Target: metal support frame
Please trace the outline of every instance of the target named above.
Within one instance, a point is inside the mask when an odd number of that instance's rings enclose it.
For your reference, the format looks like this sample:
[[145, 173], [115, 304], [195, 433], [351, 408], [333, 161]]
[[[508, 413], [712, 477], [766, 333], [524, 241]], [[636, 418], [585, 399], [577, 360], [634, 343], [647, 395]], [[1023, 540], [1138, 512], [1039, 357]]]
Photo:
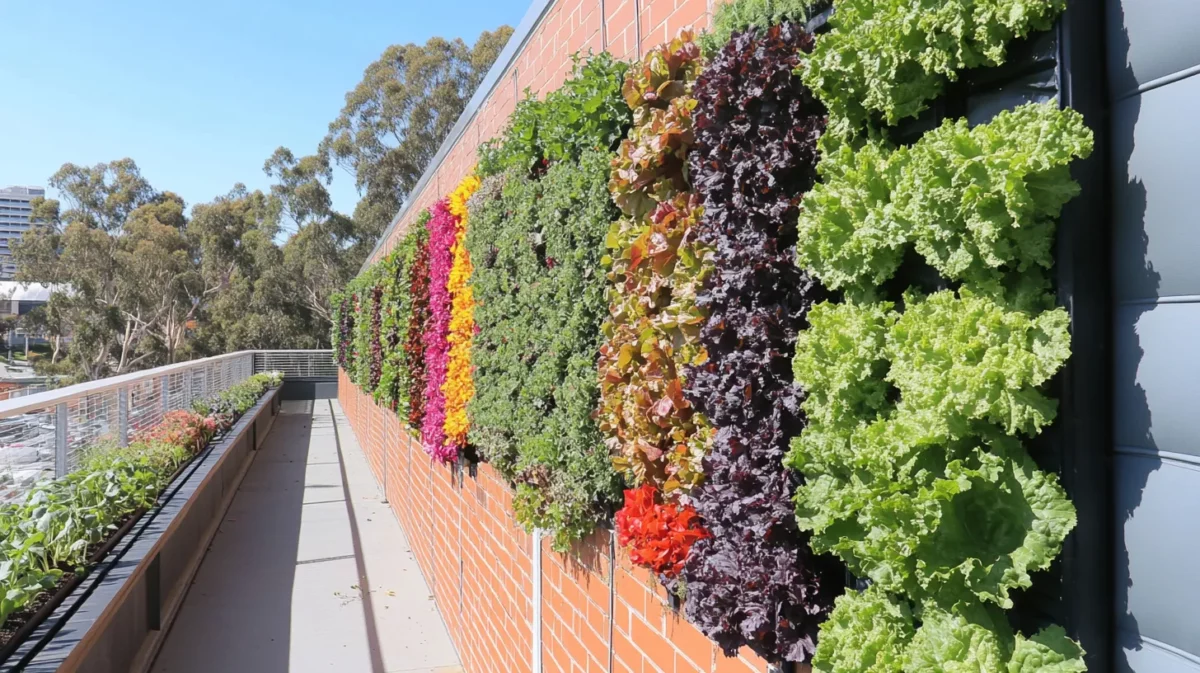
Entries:
[[532, 582], [533, 614], [531, 628], [532, 653], [531, 670], [535, 673], [542, 673], [542, 573], [541, 542], [544, 533], [543, 529], [535, 528], [532, 537], [532, 565], [531, 578]]
[[56, 405], [55, 436], [55, 471], [56, 477], [61, 477], [66, 475], [68, 471], [68, 420], [69, 416], [67, 402], [61, 402]]
[[169, 375], [163, 375], [159, 377], [160, 387], [162, 413], [165, 415], [170, 409], [169, 380]]
[[123, 447], [128, 446], [129, 440], [129, 389], [126, 387], [122, 387], [117, 390], [118, 408], [118, 440], [119, 446]]

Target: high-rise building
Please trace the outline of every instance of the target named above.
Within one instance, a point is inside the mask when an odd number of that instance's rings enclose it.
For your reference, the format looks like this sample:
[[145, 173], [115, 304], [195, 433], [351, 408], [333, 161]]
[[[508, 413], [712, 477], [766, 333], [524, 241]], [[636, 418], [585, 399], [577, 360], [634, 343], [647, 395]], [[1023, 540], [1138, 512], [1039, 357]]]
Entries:
[[30, 227], [32, 210], [30, 203], [33, 198], [46, 195], [44, 188], [14, 186], [0, 189], [0, 280], [10, 280], [14, 277], [16, 270], [11, 251], [11, 242], [19, 240]]

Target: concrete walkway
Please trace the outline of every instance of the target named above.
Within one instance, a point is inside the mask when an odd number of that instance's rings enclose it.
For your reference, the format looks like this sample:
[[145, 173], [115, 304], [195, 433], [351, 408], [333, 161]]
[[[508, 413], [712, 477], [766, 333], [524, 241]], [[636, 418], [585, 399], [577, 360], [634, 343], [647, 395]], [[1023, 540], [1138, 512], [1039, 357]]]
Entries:
[[282, 412], [252, 465], [202, 565], [153, 669], [156, 673], [450, 673], [462, 670], [442, 619], [395, 517], [381, 500], [377, 485], [336, 400], [284, 402]]

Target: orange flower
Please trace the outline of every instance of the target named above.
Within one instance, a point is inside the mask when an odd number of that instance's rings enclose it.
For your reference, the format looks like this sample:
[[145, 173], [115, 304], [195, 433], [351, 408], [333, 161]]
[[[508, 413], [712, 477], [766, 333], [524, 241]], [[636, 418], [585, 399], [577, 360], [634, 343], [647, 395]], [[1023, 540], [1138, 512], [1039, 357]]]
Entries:
[[467, 202], [481, 184], [472, 171], [449, 196], [449, 211], [459, 219], [452, 251], [453, 260], [448, 283], [451, 300], [451, 314], [448, 339], [450, 346], [446, 377], [442, 389], [445, 399], [445, 415], [444, 428], [447, 446], [461, 447], [466, 445], [469, 425], [466, 407], [475, 394], [470, 357], [472, 339], [475, 328], [473, 295], [469, 282], [473, 269], [465, 241], [468, 219]]

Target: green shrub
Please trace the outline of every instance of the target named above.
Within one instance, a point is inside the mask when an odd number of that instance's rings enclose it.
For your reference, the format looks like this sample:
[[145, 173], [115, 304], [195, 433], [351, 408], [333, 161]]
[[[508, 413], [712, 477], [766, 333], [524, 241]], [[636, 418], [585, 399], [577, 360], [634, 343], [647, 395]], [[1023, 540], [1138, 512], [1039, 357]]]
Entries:
[[499, 138], [484, 143], [480, 148], [476, 174], [482, 177], [498, 174], [511, 168], [522, 174], [543, 172], [548, 164], [561, 161], [577, 161], [588, 150], [612, 151], [624, 136], [631, 121], [631, 112], [619, 94], [629, 64], [613, 59], [607, 52], [585, 58], [575, 55], [572, 73], [560, 88], [548, 93], [544, 100], [537, 99], [529, 91], [510, 116], [507, 128]]
[[711, 28], [696, 39], [705, 56], [712, 56], [727, 44], [735, 33], [742, 32], [753, 27], [764, 29], [789, 21], [803, 23], [813, 14], [829, 2], [809, 0], [734, 0], [718, 5], [713, 16]]
[[553, 164], [542, 179], [533, 179], [516, 170], [487, 180], [472, 201], [466, 243], [475, 268], [472, 278], [478, 330], [470, 355], [475, 367], [476, 396], [469, 405], [470, 439], [484, 458], [516, 485], [515, 507], [518, 520], [527, 526], [551, 529], [557, 549], [586, 535], [619, 499], [619, 483], [593, 415], [599, 399], [596, 360], [602, 337], [600, 327], [607, 313], [605, 274], [601, 265], [608, 226], [618, 215], [608, 193], [610, 153], [586, 151], [579, 161]]

